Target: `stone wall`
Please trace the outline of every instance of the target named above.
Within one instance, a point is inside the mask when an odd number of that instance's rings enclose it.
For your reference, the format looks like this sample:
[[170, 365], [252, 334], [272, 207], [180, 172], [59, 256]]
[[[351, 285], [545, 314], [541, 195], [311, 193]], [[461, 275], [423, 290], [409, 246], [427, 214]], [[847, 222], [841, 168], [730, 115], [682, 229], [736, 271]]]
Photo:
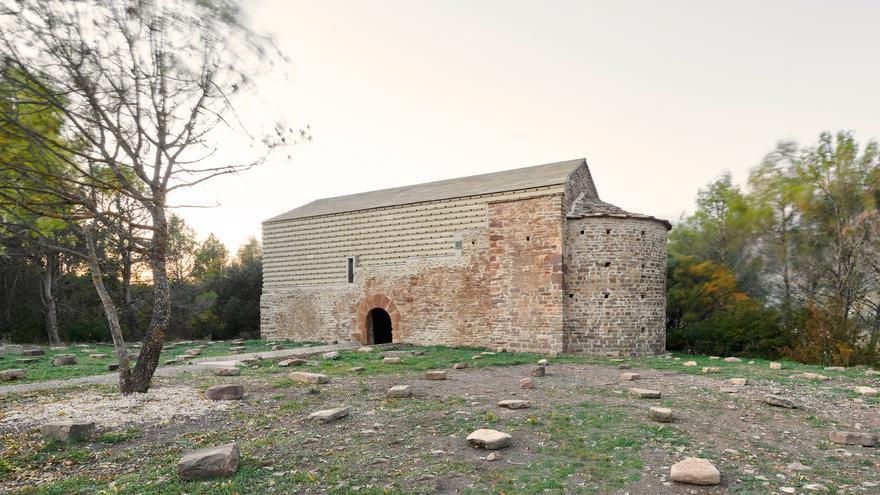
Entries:
[[634, 355], [656, 354], [665, 351], [665, 298], [666, 226], [659, 221], [633, 218], [589, 217], [568, 220], [565, 256], [566, 285], [565, 290], [565, 352], [595, 354]]
[[562, 194], [525, 200], [489, 204], [489, 288], [493, 314], [491, 345], [505, 348], [514, 351], [563, 352], [563, 275], [562, 271], [563, 233]]

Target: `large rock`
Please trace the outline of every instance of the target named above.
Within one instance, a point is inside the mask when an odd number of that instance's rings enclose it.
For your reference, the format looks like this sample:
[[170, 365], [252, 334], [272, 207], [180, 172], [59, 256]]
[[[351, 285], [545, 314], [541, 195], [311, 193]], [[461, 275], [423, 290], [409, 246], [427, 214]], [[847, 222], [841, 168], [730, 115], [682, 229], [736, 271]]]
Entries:
[[766, 404], [778, 407], [793, 409], [797, 408], [797, 405], [791, 400], [787, 398], [781, 396], [775, 395], [769, 395], [765, 396], [763, 400]]
[[201, 449], [185, 454], [176, 465], [179, 478], [183, 480], [202, 480], [221, 477], [228, 477], [234, 475], [237, 471], [240, 459], [240, 452], [237, 443], [232, 443], [223, 445]]
[[214, 368], [213, 374], [217, 376], [238, 376], [241, 374], [241, 370], [239, 368], [232, 366], [226, 366]]
[[872, 387], [866, 386], [855, 386], [852, 390], [861, 395], [870, 396], [875, 396], [879, 393], [877, 389]]
[[333, 351], [322, 354], [322, 359], [327, 360], [334, 360], [339, 359], [340, 355], [341, 354], [337, 351]]
[[447, 380], [447, 371], [443, 370], [433, 370], [425, 372], [424, 378], [428, 380]]
[[776, 370], [780, 370], [784, 367], [782, 363], [776, 362], [771, 362], [769, 365], [770, 369]]
[[24, 350], [19, 354], [26, 356], [41, 356], [45, 355], [45, 351], [41, 349], [27, 349], [29, 350]]
[[871, 434], [859, 432], [835, 431], [829, 432], [829, 437], [832, 442], [849, 445], [859, 445], [867, 447], [872, 447], [878, 444], [878, 436]]
[[546, 375], [546, 367], [544, 366], [539, 366], [537, 367], [532, 369], [531, 374], [532, 377], [542, 377]]
[[310, 414], [306, 419], [323, 422], [325, 423], [333, 421], [349, 415], [351, 411], [351, 406], [343, 406], [337, 408], [317, 411]]
[[303, 365], [307, 363], [306, 359], [296, 358], [289, 359], [278, 361], [278, 366], [284, 367]]
[[672, 465], [670, 472], [670, 477], [673, 481], [696, 485], [716, 485], [720, 483], [720, 472], [710, 461], [700, 458], [690, 457]]
[[383, 359], [383, 363], [390, 364], [400, 364], [401, 362], [401, 358], [399, 357], [384, 357]]
[[672, 409], [663, 407], [650, 407], [649, 412], [650, 418], [655, 421], [662, 422], [672, 422], [674, 419], [674, 417]]
[[523, 409], [531, 407], [531, 403], [529, 400], [507, 399], [505, 400], [501, 400], [496, 404], [500, 407], [510, 409]]
[[694, 367], [698, 366], [698, 363], [695, 361], [689, 361], [682, 363], [682, 366], [689, 367]]
[[73, 442], [85, 440], [89, 438], [95, 433], [95, 422], [79, 422], [71, 421], [69, 422], [60, 422], [45, 424], [40, 427], [40, 432], [44, 438], [66, 442], [70, 441]]
[[60, 356], [53, 359], [52, 364], [53, 366], [57, 366], [72, 365], [77, 364], [76, 356], [67, 355], [65, 356]]
[[412, 396], [412, 391], [411, 386], [407, 385], [398, 385], [390, 388], [387, 392], [386, 396], [389, 398], [406, 398]]
[[206, 398], [212, 400], [239, 400], [243, 398], [244, 392], [244, 386], [239, 384], [224, 384], [210, 387], [205, 392]]
[[640, 379], [640, 375], [637, 373], [624, 373], [620, 375], [620, 379], [623, 381], [635, 381]]
[[520, 380], [519, 383], [520, 388], [527, 389], [533, 389], [534, 387], [534, 381], [529, 377]]
[[468, 368], [468, 366], [467, 362], [460, 362], [453, 364], [452, 368], [455, 369], [464, 369]]
[[329, 383], [330, 379], [327, 375], [323, 374], [303, 372], [292, 372], [288, 374], [288, 377], [297, 382], [303, 383], [316, 384], [322, 384]]
[[0, 382], [5, 381], [11, 381], [25, 378], [26, 374], [26, 370], [22, 369], [8, 369], [6, 370], [0, 370]]
[[637, 388], [630, 388], [629, 391], [630, 395], [640, 398], [661, 398], [661, 392], [659, 391], [647, 389]]
[[473, 447], [482, 448], [490, 450], [500, 449], [510, 445], [512, 438], [510, 434], [491, 429], [478, 429], [470, 434], [467, 438], [468, 443]]

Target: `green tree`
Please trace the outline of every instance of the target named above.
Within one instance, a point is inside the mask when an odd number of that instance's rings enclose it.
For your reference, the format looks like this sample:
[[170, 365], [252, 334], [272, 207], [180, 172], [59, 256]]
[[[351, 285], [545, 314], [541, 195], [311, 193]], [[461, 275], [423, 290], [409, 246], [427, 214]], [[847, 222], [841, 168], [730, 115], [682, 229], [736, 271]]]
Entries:
[[220, 240], [215, 237], [212, 232], [200, 245], [195, 251], [193, 264], [192, 275], [196, 280], [203, 282], [221, 275], [227, 264], [228, 252], [226, 248]]

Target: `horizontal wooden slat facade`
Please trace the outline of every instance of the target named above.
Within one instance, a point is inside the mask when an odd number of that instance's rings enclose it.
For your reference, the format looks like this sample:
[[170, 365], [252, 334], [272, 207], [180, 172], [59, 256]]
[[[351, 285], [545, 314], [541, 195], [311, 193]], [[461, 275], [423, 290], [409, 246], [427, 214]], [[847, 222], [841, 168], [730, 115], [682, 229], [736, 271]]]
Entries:
[[562, 185], [402, 205], [352, 212], [263, 223], [263, 282], [265, 287], [278, 287], [337, 283], [347, 281], [347, 256], [357, 256], [360, 267], [400, 263], [411, 257], [454, 256], [454, 234], [487, 227], [487, 206], [490, 202], [521, 199], [562, 192]]

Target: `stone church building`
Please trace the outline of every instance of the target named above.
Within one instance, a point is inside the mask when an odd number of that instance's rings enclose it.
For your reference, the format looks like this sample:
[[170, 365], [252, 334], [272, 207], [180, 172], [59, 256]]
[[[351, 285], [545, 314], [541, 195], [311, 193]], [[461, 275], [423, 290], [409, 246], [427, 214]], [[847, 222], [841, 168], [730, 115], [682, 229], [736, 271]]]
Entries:
[[502, 348], [512, 351], [630, 355], [656, 354], [665, 349], [665, 277], [667, 221], [626, 211], [600, 200], [585, 158], [513, 170], [317, 200], [263, 222], [263, 292], [261, 302], [261, 331], [263, 339], [292, 339], [302, 341], [358, 341], [365, 344], [395, 342]]

